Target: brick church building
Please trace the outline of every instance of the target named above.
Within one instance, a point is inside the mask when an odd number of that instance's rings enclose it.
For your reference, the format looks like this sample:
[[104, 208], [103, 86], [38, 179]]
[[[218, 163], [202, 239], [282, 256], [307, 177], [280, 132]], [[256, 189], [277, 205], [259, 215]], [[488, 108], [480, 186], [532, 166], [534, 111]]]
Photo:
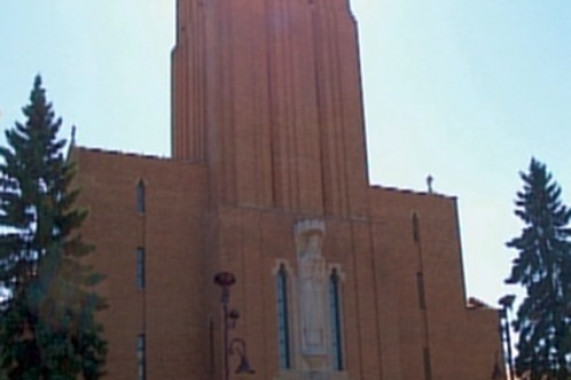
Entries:
[[486, 307], [467, 308], [462, 267], [456, 200], [450, 196], [373, 186], [368, 181], [356, 23], [345, 0], [177, 0], [176, 44], [172, 56], [172, 158], [167, 159], [78, 147], [72, 148], [72, 157], [78, 164], [77, 182], [83, 190], [80, 203], [91, 211], [82, 234], [98, 248], [89, 260], [107, 277], [99, 289], [111, 307], [100, 314], [109, 346], [106, 378], [116, 380], [216, 380], [241, 379], [264, 380], [479, 380], [503, 378], [497, 373], [502, 366], [497, 312]]

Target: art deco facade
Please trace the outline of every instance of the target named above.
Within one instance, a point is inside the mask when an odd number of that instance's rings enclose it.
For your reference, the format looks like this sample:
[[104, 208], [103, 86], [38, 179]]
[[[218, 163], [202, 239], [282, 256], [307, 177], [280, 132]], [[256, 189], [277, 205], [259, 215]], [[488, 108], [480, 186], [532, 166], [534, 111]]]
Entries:
[[[475, 310], [466, 307], [455, 198], [368, 185], [356, 25], [345, 0], [179, 0], [177, 4], [177, 39], [172, 58], [172, 158], [164, 159], [75, 147], [72, 154], [78, 165], [78, 185], [83, 189], [81, 204], [91, 211], [82, 234], [98, 248], [91, 258], [96, 268], [108, 277], [99, 290], [109, 300], [110, 308], [101, 315], [109, 342], [108, 379], [221, 379], [223, 375], [223, 335], [220, 290], [213, 282], [214, 273], [231, 271], [238, 281], [231, 287], [231, 304], [239, 309], [240, 317], [230, 336], [244, 338], [254, 374], [231, 375], [235, 378], [258, 380], [328, 379], [333, 380], [368, 380], [491, 379], [500, 349], [497, 312], [483, 308]], [[239, 354], [229, 355], [231, 369], [239, 365]]]

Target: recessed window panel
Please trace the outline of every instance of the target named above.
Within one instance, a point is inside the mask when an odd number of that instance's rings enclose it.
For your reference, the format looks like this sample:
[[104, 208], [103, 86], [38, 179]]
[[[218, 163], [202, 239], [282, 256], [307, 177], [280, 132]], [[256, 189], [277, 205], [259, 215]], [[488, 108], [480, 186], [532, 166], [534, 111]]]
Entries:
[[331, 353], [332, 365], [334, 370], [344, 370], [342, 342], [342, 323], [341, 319], [340, 288], [340, 284], [339, 275], [335, 269], [329, 277], [329, 299], [330, 313], [331, 339]]
[[291, 367], [290, 346], [289, 334], [290, 334], [288, 307], [288, 293], [287, 289], [288, 285], [288, 280], [287, 273], [284, 266], [282, 265], [279, 270], [276, 279], [277, 305], [278, 333], [278, 339], [279, 361], [280, 368], [287, 369]]

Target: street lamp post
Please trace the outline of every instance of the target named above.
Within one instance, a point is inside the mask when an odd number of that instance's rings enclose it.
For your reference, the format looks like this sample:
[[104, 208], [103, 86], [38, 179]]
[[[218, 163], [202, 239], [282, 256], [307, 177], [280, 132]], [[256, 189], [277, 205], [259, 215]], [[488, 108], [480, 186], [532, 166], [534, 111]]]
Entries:
[[224, 375], [223, 380], [229, 380], [229, 356], [236, 354], [240, 357], [240, 362], [238, 367], [235, 372], [236, 374], [245, 373], [252, 374], [256, 372], [251, 368], [246, 355], [246, 343], [244, 339], [236, 337], [231, 340], [229, 338], [229, 331], [235, 328], [239, 315], [237, 310], [229, 307], [230, 299], [230, 288], [236, 281], [235, 276], [229, 272], [219, 272], [214, 277], [214, 283], [222, 288], [221, 299], [223, 317], [223, 355]]

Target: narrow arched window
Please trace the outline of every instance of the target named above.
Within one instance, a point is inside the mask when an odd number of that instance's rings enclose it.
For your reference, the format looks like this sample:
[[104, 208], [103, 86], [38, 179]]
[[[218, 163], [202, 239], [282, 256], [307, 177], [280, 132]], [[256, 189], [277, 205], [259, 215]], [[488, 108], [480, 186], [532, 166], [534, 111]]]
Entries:
[[420, 238], [419, 223], [418, 216], [416, 212], [415, 211], [412, 215], [412, 231], [413, 239], [415, 243], [419, 243], [420, 242]]
[[209, 357], [209, 369], [210, 373], [214, 373], [215, 369], [215, 344], [214, 327], [214, 323], [212, 317], [209, 317], [209, 344], [210, 348]]
[[337, 271], [335, 268], [329, 277], [329, 298], [330, 314], [331, 336], [331, 350], [332, 366], [334, 370], [344, 370], [342, 342], [342, 327], [340, 283], [340, 279]]
[[145, 196], [146, 198], [145, 189], [145, 185], [143, 181], [142, 180], [138, 182], [136, 193], [136, 204], [137, 212], [143, 214], [141, 213], [145, 213], [145, 201], [146, 203]]
[[140, 333], [137, 337], [137, 380], [146, 380], [146, 348], [145, 335]]
[[417, 272], [417, 288], [418, 296], [419, 308], [423, 310], [426, 309], [425, 289], [423, 272]]
[[145, 289], [145, 249], [141, 247], [136, 248], [136, 280], [137, 288], [141, 290]]
[[287, 369], [291, 367], [290, 338], [290, 332], [288, 306], [288, 279], [287, 272], [283, 263], [280, 267], [276, 277], [277, 305], [278, 331], [279, 368]]

